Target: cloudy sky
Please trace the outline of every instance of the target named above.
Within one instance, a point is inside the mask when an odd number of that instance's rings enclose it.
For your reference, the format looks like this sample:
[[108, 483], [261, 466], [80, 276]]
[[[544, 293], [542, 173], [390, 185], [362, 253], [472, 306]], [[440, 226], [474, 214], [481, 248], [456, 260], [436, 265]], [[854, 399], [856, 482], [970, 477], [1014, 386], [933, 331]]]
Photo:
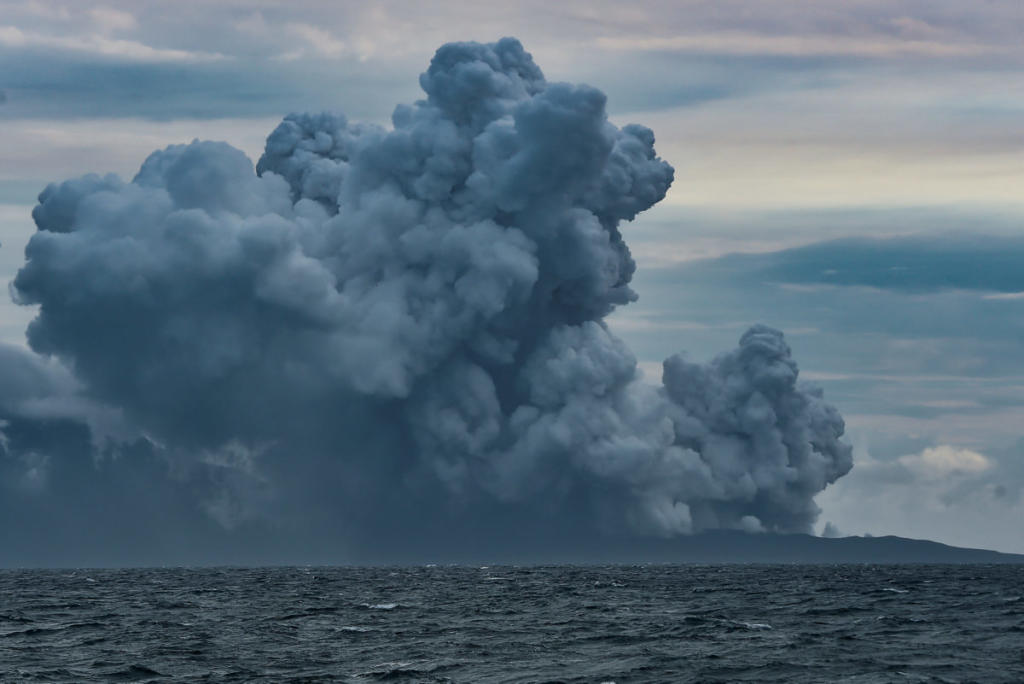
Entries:
[[[45, 184], [94, 171], [132, 178], [150, 151], [196, 138], [226, 141], [258, 160], [268, 133], [290, 111], [341, 111], [350, 118], [388, 125], [395, 104], [422, 98], [417, 79], [440, 44], [517, 36], [551, 80], [589, 83], [605, 91], [614, 124], [641, 123], [655, 130], [658, 153], [675, 167], [675, 180], [664, 201], [621, 229], [639, 266], [632, 285], [641, 298], [612, 315], [609, 326], [632, 347], [649, 379], [660, 379], [662, 358], [681, 351], [701, 362], [732, 346], [753, 322], [783, 329], [805, 379], [820, 386], [845, 419], [856, 467], [816, 499], [823, 511], [818, 528], [830, 521], [842, 534], [894, 534], [1024, 553], [1024, 354], [1024, 221], [1024, 5], [1014, 0], [702, 1], [469, 3], [259, 1], [93, 2], [0, 0], [0, 278], [9, 282], [24, 262], [24, 248], [35, 229], [29, 212]], [[25, 347], [25, 328], [36, 312], [5, 297], [0, 304], [0, 342]]]

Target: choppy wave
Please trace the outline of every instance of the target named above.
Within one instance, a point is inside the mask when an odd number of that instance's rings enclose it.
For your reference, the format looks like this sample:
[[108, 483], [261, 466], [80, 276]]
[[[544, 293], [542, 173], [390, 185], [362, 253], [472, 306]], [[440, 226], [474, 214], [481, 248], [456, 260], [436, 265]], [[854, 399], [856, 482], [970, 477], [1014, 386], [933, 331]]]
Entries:
[[1024, 573], [1011, 566], [786, 566], [521, 567], [456, 567], [363, 569], [337, 568], [77, 571], [0, 571], [0, 680], [7, 682], [169, 682], [392, 681], [425, 682], [552, 681], [575, 682], [817, 682], [826, 681], [889, 682], [1024, 682], [1020, 635], [1024, 630]]

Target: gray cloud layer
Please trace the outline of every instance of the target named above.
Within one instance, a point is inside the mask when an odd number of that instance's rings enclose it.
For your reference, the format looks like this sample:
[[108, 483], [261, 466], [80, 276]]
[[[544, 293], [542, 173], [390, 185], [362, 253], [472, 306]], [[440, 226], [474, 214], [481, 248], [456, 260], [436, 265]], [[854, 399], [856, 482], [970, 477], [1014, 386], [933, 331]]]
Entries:
[[[428, 9], [407, 1], [373, 3], [264, 3], [206, 2], [201, 13], [180, 10], [178, 3], [145, 3], [110, 0], [101, 8], [87, 3], [50, 4], [1, 0], [0, 58], [8, 68], [0, 76], [0, 117], [215, 117], [275, 114], [299, 106], [313, 109], [341, 106], [355, 116], [384, 118], [395, 99], [409, 95], [400, 76], [452, 35], [510, 30], [529, 36], [532, 45], [580, 80], [599, 79], [619, 107], [634, 111], [673, 107], [782, 89], [844, 87], [865, 67], [872, 85], [896, 63], [899, 71], [945, 78], [951, 71], [993, 75], [1016, 70], [1024, 56], [1020, 46], [1021, 16], [1013, 2], [991, 2], [969, 7], [954, 1], [848, 2], [838, 9], [788, 0], [765, 2], [634, 2], [627, 8], [610, 3], [568, 3], [524, 2], [466, 8], [465, 3], [435, 2]], [[588, 60], [573, 59], [580, 49], [587, 51]]]
[[[635, 267], [619, 227], [664, 197], [674, 170], [656, 155], [650, 129], [608, 123], [603, 93], [591, 87], [548, 82], [517, 40], [443, 45], [420, 80], [427, 99], [395, 109], [391, 130], [330, 115], [291, 115], [271, 134], [256, 170], [243, 153], [223, 143], [197, 142], [152, 153], [132, 182], [92, 175], [47, 187], [32, 215], [38, 227], [13, 287], [19, 302], [41, 307], [27, 334], [33, 351], [60, 359], [73, 373], [81, 394], [117, 414], [136, 436], [105, 440], [81, 427], [86, 415], [43, 431], [26, 390], [6, 399], [5, 482], [24, 484], [4, 504], [80, 500], [63, 468], [74, 467], [79, 485], [114, 492], [105, 514], [144, 522], [155, 501], [166, 501], [171, 523], [153, 523], [158, 540], [193, 530], [197, 540], [242, 539], [253, 529], [265, 530], [264, 548], [325, 544], [354, 558], [369, 558], [382, 546], [470, 545], [484, 538], [526, 546], [620, 534], [678, 535], [711, 528], [809, 530], [818, 513], [812, 497], [852, 467], [841, 417], [817, 392], [802, 387], [782, 333], [760, 325], [744, 334], [738, 347], [704, 366], [671, 357], [659, 388], [638, 382], [635, 356], [604, 326], [603, 317], [637, 297], [630, 285]], [[150, 486], [144, 505], [127, 494]]]
[[762, 254], [737, 254], [690, 265], [678, 270], [689, 277], [700, 280], [729, 278], [734, 281], [816, 284], [846, 286], [861, 286], [912, 292], [925, 292], [939, 290], [974, 290], [1008, 293], [1024, 292], [1024, 275], [1019, 267], [1024, 259], [1024, 239], [1012, 236], [959, 234], [921, 235], [872, 240], [851, 238], [818, 243], [797, 248]]

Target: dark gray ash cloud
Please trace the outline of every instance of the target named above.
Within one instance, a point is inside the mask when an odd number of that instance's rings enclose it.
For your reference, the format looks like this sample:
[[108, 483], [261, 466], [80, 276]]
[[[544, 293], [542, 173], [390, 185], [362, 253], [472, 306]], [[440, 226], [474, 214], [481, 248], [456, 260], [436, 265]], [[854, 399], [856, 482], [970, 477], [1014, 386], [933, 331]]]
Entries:
[[[842, 419], [816, 390], [804, 388], [781, 332], [760, 325], [750, 329], [735, 348], [705, 366], [672, 356], [657, 387], [639, 381], [635, 356], [607, 328], [602, 318], [638, 296], [629, 286], [636, 267], [619, 228], [666, 195], [674, 170], [654, 152], [654, 133], [640, 125], [617, 128], [607, 120], [604, 94], [590, 86], [549, 83], [516, 39], [443, 45], [420, 80], [426, 99], [394, 110], [393, 129], [350, 123], [340, 115], [290, 115], [273, 132], [257, 165], [226, 143], [197, 142], [152, 153], [132, 182], [95, 174], [47, 187], [32, 215], [38, 227], [12, 289], [18, 301], [41, 307], [28, 332], [30, 347], [73, 371], [51, 401], [30, 400], [28, 389], [4, 398], [6, 483], [27, 483], [5, 499], [52, 512], [85, 495], [61, 490], [62, 469], [74, 467], [81, 486], [112, 493], [97, 524], [112, 547], [118, 540], [106, 519], [129, 520], [146, 530], [145, 557], [220, 559], [227, 547], [246, 560], [276, 554], [335, 560], [390, 558], [388, 549], [456, 549], [486, 543], [527, 549], [566, 542], [593, 544], [610, 535], [670, 536], [717, 528], [807, 532], [819, 514], [812, 497], [852, 468]], [[58, 415], [69, 435], [34, 428]], [[55, 530], [81, 523], [57, 518]], [[28, 388], [41, 384], [19, 369]], [[138, 511], [165, 511], [159, 520]]]

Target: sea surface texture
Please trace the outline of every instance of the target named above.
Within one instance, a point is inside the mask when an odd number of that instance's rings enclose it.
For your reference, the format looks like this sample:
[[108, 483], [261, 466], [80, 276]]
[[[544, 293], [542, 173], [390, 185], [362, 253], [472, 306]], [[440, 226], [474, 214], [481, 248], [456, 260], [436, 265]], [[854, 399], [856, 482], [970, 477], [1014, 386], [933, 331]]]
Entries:
[[0, 679], [5, 682], [287, 682], [380, 682], [1024, 682], [1024, 568], [1017, 566], [658, 566], [634, 567], [478, 567], [76, 570], [0, 572]]

